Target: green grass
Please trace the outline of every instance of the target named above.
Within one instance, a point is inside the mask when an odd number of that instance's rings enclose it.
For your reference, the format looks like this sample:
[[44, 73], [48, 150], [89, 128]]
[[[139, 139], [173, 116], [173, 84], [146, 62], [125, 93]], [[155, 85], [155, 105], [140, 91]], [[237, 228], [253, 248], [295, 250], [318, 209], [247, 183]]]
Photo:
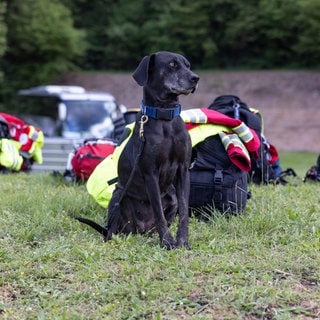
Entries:
[[293, 167], [300, 176], [286, 186], [249, 186], [253, 197], [248, 202], [245, 214], [232, 218], [215, 217], [206, 223], [191, 219], [190, 226], [191, 251], [183, 249], [168, 251], [160, 248], [158, 236], [150, 237], [141, 235], [117, 236], [107, 243], [94, 231], [72, 219], [75, 214], [90, 217], [102, 223], [105, 213], [91, 198], [83, 185], [68, 185], [64, 181], [46, 174], [36, 175], [17, 174], [0, 176], [0, 226], [0, 319], [320, 319], [319, 279], [320, 275], [320, 184], [304, 183], [300, 179], [316, 160], [316, 154], [303, 154], [281, 153], [282, 168]]
[[279, 155], [280, 155], [281, 163], [282, 168], [284, 169], [292, 167], [296, 172], [299, 176], [303, 178], [305, 175], [307, 170], [313, 165], [315, 165], [317, 160], [318, 154], [313, 153], [309, 152], [280, 152]]

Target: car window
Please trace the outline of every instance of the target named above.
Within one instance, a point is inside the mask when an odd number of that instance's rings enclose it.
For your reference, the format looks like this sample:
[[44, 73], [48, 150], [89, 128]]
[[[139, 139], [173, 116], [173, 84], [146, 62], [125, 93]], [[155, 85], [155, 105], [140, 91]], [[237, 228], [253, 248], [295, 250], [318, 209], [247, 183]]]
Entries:
[[108, 102], [98, 101], [79, 100], [77, 101], [64, 101], [67, 108], [67, 112], [66, 119], [64, 127], [64, 136], [77, 136], [82, 137], [99, 136], [97, 137], [109, 136], [112, 134], [114, 127], [112, 119], [113, 114], [116, 109], [116, 105], [113, 101]]

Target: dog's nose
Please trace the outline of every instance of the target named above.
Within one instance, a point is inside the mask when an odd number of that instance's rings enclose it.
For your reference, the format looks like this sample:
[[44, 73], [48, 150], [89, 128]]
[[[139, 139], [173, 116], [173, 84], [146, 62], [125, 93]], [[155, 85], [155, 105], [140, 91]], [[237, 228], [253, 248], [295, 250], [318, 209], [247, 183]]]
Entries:
[[193, 88], [191, 92], [192, 93], [194, 93], [196, 89], [198, 86], [198, 82], [200, 78], [197, 74], [193, 73], [192, 74], [190, 79], [193, 87]]
[[197, 83], [199, 81], [200, 77], [196, 74], [192, 74], [191, 79], [192, 82]]

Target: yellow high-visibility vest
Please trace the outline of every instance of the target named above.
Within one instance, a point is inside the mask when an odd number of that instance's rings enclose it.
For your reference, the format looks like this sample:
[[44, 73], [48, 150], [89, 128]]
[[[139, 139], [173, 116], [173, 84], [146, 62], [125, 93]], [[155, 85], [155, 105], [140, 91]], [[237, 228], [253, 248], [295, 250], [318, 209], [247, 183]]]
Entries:
[[0, 140], [0, 165], [6, 168], [14, 171], [18, 171], [20, 170], [23, 163], [23, 158], [19, 153], [19, 149], [20, 145], [19, 142], [9, 139], [4, 138]]

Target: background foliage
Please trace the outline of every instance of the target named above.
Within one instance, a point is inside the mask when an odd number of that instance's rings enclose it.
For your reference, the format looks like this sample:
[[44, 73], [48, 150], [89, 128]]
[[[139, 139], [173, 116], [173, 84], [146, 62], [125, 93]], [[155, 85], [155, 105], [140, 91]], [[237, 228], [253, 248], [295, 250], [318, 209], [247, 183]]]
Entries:
[[84, 70], [133, 70], [142, 56], [158, 50], [167, 50], [179, 52], [187, 56], [195, 69], [223, 68], [227, 69], [250, 68], [260, 69], [281, 68], [318, 68], [320, 51], [318, 43], [320, 32], [320, 2], [316, 0], [211, 0], [167, 0], [159, 1], [137, 0], [54, 0], [0, 0], [0, 69], [4, 74], [2, 85], [2, 102], [10, 97], [10, 93], [14, 92], [19, 88], [52, 82], [59, 73], [77, 68]]

